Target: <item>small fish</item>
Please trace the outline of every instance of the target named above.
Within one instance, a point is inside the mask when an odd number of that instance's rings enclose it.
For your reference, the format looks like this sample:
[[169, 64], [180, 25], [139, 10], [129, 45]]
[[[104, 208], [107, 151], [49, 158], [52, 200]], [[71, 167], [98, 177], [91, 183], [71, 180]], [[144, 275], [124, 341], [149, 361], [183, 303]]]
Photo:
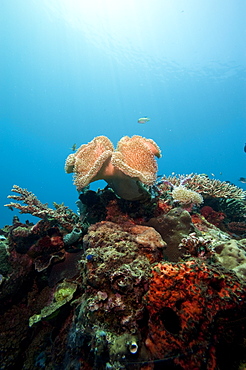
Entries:
[[74, 152], [75, 152], [77, 148], [77, 144], [75, 142], [75, 145], [74, 143], [70, 149]]
[[246, 183], [246, 178], [242, 177], [240, 177], [239, 180], [240, 182], [245, 183]]
[[211, 173], [211, 176], [215, 177], [215, 174], [213, 173]]
[[149, 121], [151, 120], [147, 117], [143, 117], [138, 119], [138, 123], [139, 123], [143, 124], [148, 122]]
[[246, 154], [246, 144], [245, 142], [244, 151]]

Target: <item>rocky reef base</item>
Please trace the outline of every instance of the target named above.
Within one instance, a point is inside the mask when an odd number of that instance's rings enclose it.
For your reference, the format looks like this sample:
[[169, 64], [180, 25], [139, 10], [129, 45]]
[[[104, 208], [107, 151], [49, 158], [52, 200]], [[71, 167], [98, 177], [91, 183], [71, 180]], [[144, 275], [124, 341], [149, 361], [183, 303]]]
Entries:
[[246, 292], [245, 288], [246, 266], [246, 240], [212, 224], [198, 210], [190, 212], [182, 207], [174, 206], [160, 198], [142, 203], [122, 201], [107, 190], [89, 195], [84, 201], [84, 218], [79, 220], [75, 217], [60, 224], [59, 219], [45, 218], [34, 225], [29, 223], [22, 224], [16, 217], [12, 225], [1, 229], [0, 252], [0, 325], [1, 329], [0, 342], [1, 361], [0, 369], [67, 369], [104, 370], [133, 369], [148, 370], [171, 369], [181, 370], [210, 369], [243, 369], [246, 363]]

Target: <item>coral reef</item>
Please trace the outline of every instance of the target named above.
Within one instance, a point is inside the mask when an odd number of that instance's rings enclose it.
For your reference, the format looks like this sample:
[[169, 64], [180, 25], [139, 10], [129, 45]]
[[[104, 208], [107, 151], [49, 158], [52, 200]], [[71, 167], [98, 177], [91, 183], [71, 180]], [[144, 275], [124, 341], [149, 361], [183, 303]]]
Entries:
[[172, 186], [178, 186], [185, 183], [185, 186], [189, 189], [201, 194], [205, 198], [231, 198], [241, 200], [245, 200], [246, 196], [246, 192], [242, 189], [238, 187], [227, 182], [222, 182], [216, 179], [209, 179], [208, 175], [192, 174], [187, 175], [169, 176], [170, 177], [163, 176], [159, 182], [159, 187], [162, 191], [166, 191]]
[[221, 222], [225, 219], [226, 215], [222, 212], [218, 212], [213, 209], [212, 207], [208, 206], [203, 206], [200, 211], [201, 215], [203, 215], [208, 221], [209, 222], [218, 227], [220, 226]]
[[[194, 175], [163, 178], [160, 183], [154, 183], [157, 168], [155, 158], [160, 156], [160, 148], [151, 140], [137, 136], [121, 138], [115, 151], [111, 142], [104, 135], [81, 147], [67, 158], [66, 169], [68, 173], [75, 172], [75, 186], [84, 188], [79, 195], [79, 216], [63, 205], [54, 204], [55, 210], [41, 203], [34, 194], [17, 186], [12, 189], [19, 195], [10, 195], [16, 201], [6, 205], [23, 213], [29, 213], [41, 218], [35, 225], [27, 222], [23, 225], [15, 215], [12, 225], [6, 225], [0, 232], [0, 337], [1, 369], [31, 369], [144, 370], [172, 369], [181, 370], [200, 369], [215, 370], [240, 369], [246, 361], [246, 251], [244, 203], [245, 192], [235, 186], [209, 179], [203, 175]], [[100, 178], [104, 178], [109, 186], [96, 192], [83, 187]], [[234, 210], [240, 202], [241, 217]], [[180, 188], [182, 195], [175, 195]], [[200, 208], [203, 196], [205, 204]]]
[[179, 245], [179, 249], [185, 249], [186, 251], [182, 256], [182, 258], [198, 257], [201, 258], [206, 259], [211, 256], [213, 256], [213, 252], [211, 246], [211, 240], [208, 238], [206, 239], [201, 236], [197, 236], [195, 232], [189, 234], [189, 236], [182, 239], [181, 238], [181, 242]]
[[229, 222], [227, 226], [229, 231], [238, 233], [246, 237], [246, 222]]
[[71, 301], [75, 292], [77, 288], [77, 284], [73, 283], [70, 282], [70, 283], [65, 280], [63, 282], [56, 287], [53, 298], [52, 303], [45, 307], [41, 310], [40, 314], [36, 314], [30, 317], [29, 320], [29, 325], [30, 327], [44, 319], [51, 316], [54, 313], [61, 307], [67, 303], [67, 302]]
[[239, 199], [231, 198], [229, 199], [221, 198], [218, 200], [218, 204], [212, 204], [213, 207], [217, 209], [217, 210], [226, 214], [227, 218], [231, 220], [232, 221], [239, 222], [243, 222], [245, 219], [244, 215], [246, 214], [246, 199]]

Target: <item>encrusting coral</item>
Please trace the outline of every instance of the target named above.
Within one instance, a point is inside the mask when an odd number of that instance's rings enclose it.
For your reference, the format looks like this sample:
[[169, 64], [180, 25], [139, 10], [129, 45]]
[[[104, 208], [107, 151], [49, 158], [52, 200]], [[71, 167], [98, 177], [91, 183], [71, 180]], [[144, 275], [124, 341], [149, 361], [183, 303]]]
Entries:
[[246, 280], [246, 239], [242, 239], [241, 241], [237, 241], [232, 239], [222, 242], [221, 241], [214, 243], [215, 257], [223, 266], [236, 272], [238, 276], [244, 281]]
[[133, 200], [137, 200], [142, 198], [147, 191], [141, 184], [151, 185], [156, 181], [157, 166], [155, 156], [160, 157], [161, 153], [159, 148], [153, 140], [144, 138], [140, 136], [136, 135], [131, 138], [126, 136], [119, 141], [116, 151], [114, 151], [113, 145], [107, 137], [103, 136], [99, 136], [95, 138], [87, 144], [83, 144], [76, 152], [69, 155], [66, 160], [65, 167], [67, 173], [75, 172], [74, 183], [79, 191], [84, 188], [90, 183], [101, 179], [105, 180], [118, 196], [124, 199]]
[[218, 368], [216, 364], [216, 347], [224, 335], [223, 328], [214, 332], [215, 323], [221, 315], [225, 318], [231, 310], [243, 307], [245, 294], [244, 289], [235, 275], [231, 274], [226, 270], [218, 266], [210, 266], [202, 262], [193, 260], [183, 263], [173, 264], [161, 262], [153, 266], [148, 293], [145, 298], [149, 314], [148, 333], [145, 344], [150, 351], [154, 359], [176, 356], [174, 362], [186, 370], [203, 368], [210, 369]]

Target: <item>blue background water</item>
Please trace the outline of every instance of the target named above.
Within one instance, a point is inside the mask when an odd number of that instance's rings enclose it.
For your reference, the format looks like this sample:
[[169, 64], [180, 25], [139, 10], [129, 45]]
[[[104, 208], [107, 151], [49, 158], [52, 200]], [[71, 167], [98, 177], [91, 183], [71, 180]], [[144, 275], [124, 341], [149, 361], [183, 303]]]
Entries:
[[[81, 145], [100, 135], [107, 135], [115, 145], [122, 136], [138, 134], [155, 140], [161, 148], [163, 156], [158, 160], [159, 174], [184, 173], [213, 173], [219, 180], [228, 180], [246, 189], [245, 185], [238, 181], [240, 176], [246, 177], [246, 154], [243, 149], [246, 138], [246, 2], [238, 0], [177, 1], [159, 0], [35, 0], [4, 0], [0, 6], [0, 79], [1, 167], [0, 226], [11, 223], [14, 213], [3, 206], [14, 183], [35, 193], [42, 202], [63, 202], [74, 210], [77, 193], [72, 183], [72, 176], [64, 173], [64, 162], [73, 144]], [[136, 122], [140, 116], [148, 116], [152, 120], [142, 125]], [[102, 187], [104, 183], [94, 183], [93, 188]], [[22, 215], [21, 220], [33, 219], [27, 215]]]

